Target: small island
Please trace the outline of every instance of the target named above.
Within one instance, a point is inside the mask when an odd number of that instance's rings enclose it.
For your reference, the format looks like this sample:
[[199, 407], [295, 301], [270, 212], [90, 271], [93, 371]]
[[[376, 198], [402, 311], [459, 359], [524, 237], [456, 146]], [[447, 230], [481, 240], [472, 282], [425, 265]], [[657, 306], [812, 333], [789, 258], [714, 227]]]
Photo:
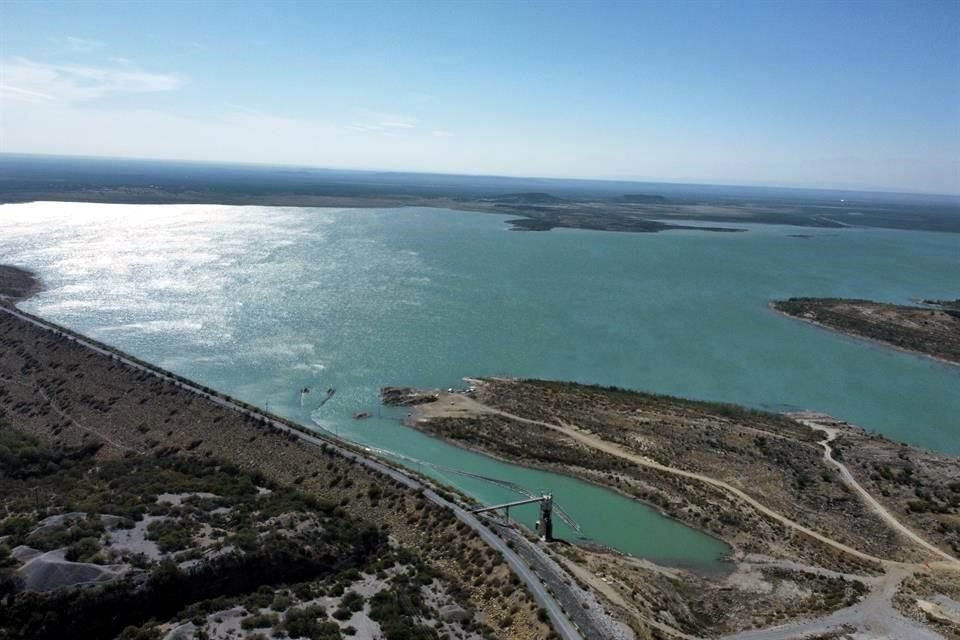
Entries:
[[856, 299], [822, 298], [792, 298], [785, 300], [772, 302], [771, 307], [780, 313], [850, 335], [875, 341], [894, 348], [919, 354], [952, 364], [960, 364], [960, 300], [922, 300], [923, 306], [908, 306]]

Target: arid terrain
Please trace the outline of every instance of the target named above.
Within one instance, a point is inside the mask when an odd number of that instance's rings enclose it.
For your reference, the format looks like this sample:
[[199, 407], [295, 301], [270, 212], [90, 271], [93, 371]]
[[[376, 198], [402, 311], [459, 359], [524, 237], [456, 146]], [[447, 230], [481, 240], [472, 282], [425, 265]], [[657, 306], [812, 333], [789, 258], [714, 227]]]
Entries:
[[903, 306], [864, 300], [821, 298], [792, 298], [787, 300], [773, 302], [771, 306], [776, 310], [787, 315], [850, 335], [871, 340], [899, 349], [917, 353], [945, 362], [960, 364], [960, 301], [924, 301], [926, 306]]
[[[579, 568], [572, 570], [637, 619], [696, 637], [743, 633], [742, 638], [796, 637], [847, 629], [863, 632], [885, 628], [895, 637], [958, 637], [958, 628], [927, 611], [929, 601], [945, 611], [960, 600], [960, 460], [902, 446], [816, 413], [781, 416], [736, 407], [570, 383], [505, 379], [467, 379], [467, 392], [446, 392], [391, 389], [384, 396], [392, 402], [415, 403], [409, 422], [422, 430], [467, 447], [586, 479], [648, 503], [670, 516], [725, 540], [733, 547], [735, 572], [725, 579], [660, 568], [615, 554], [568, 547], [561, 553]], [[796, 635], [777, 635], [762, 628], [786, 624]]]
[[222, 460], [146, 454], [102, 459], [98, 442], [62, 447], [52, 446], [0, 422], [0, 440], [4, 454], [0, 480], [4, 517], [0, 522], [0, 564], [5, 606], [0, 616], [1, 637], [58, 638], [69, 624], [84, 630], [77, 637], [195, 637], [224, 638], [237, 633], [332, 639], [348, 635], [371, 638], [381, 634], [434, 639], [438, 633], [479, 640], [484, 631], [450, 593], [450, 585], [410, 552], [391, 540], [388, 531], [347, 516], [338, 504], [323, 501], [289, 486], [281, 486]]
[[[8, 546], [2, 561], [8, 578], [0, 622], [6, 637], [44, 637], [57, 629], [41, 621], [18, 624], [19, 599], [28, 598], [33, 609], [56, 604], [24, 589], [27, 584], [60, 586], [89, 582], [111, 582], [174, 562], [182, 569], [235, 546], [232, 539], [257, 540], [270, 533], [259, 515], [247, 525], [230, 522], [223, 509], [239, 510], [238, 503], [257, 498], [249, 490], [254, 484], [276, 492], [294, 491], [297, 498], [288, 508], [278, 505], [276, 515], [300, 533], [303, 529], [302, 500], [314, 501], [323, 517], [337, 519], [337, 526], [371, 531], [399, 555], [397, 563], [379, 565], [373, 573], [394, 571], [391, 580], [365, 584], [364, 561], [353, 566], [362, 571], [349, 579], [318, 571], [316, 589], [291, 594], [287, 606], [318, 613], [311, 622], [325, 621], [317, 606], [334, 612], [342, 604], [329, 599], [333, 583], [361, 592], [367, 602], [383, 589], [411, 588], [397, 582], [400, 575], [429, 576], [411, 610], [421, 612], [405, 616], [410, 638], [434, 638], [449, 621], [469, 637], [472, 632], [504, 638], [547, 638], [552, 632], [543, 614], [498, 553], [455, 516], [391, 477], [379, 474], [330, 446], [314, 446], [253, 416], [224, 407], [186, 388], [77, 343], [73, 335], [45, 330], [4, 313], [0, 315], [0, 416], [9, 439], [25, 456], [53, 461], [32, 476], [12, 479], [10, 491], [4, 491], [3, 544]], [[147, 481], [143, 467], [171, 465], [189, 475], [205, 469], [233, 469], [247, 479], [240, 489], [217, 490], [204, 480], [165, 474], [123, 498], [109, 495], [118, 479], [108, 471], [133, 466], [128, 472]], [[260, 599], [241, 613], [222, 614], [242, 626], [245, 615], [262, 615], [279, 633], [290, 617]], [[84, 468], [109, 476], [95, 482], [88, 501], [74, 493], [59, 468], [63, 462], [68, 474]], [[205, 634], [216, 630], [203, 620], [230, 602], [205, 603], [196, 615], [180, 607], [165, 611], [172, 625], [184, 616]], [[2, 463], [6, 475], [25, 465], [6, 448]], [[259, 585], [274, 591], [296, 588], [293, 582], [276, 578]], [[73, 568], [56, 578], [69, 558], [109, 569]], [[46, 568], [33, 584], [26, 566], [38, 567], [39, 551]], [[38, 542], [38, 534], [53, 523], [57, 539]], [[164, 504], [161, 494], [188, 499], [174, 509]], [[122, 621], [135, 627], [148, 622], [146, 617]], [[441, 608], [455, 606], [457, 613], [442, 617]], [[176, 517], [158, 525], [155, 516], [169, 517], [173, 511]], [[328, 624], [322, 627], [336, 638], [340, 632]], [[229, 625], [210, 637], [226, 637]], [[159, 637], [150, 626], [142, 637]], [[256, 633], [257, 627], [243, 627], [245, 635]], [[112, 544], [115, 535], [131, 544]], [[55, 523], [47, 518], [73, 514]], [[216, 596], [208, 592], [194, 604]], [[57, 590], [50, 598], [67, 597]], [[322, 523], [319, 532], [333, 530]]]
[[[55, 326], [40, 326], [28, 316], [0, 312], [0, 454], [4, 515], [0, 519], [1, 627], [8, 637], [55, 637], [63, 615], [96, 617], [96, 624], [126, 638], [355, 637], [552, 638], [548, 617], [501, 555], [451, 511], [337, 446], [301, 438], [296, 426]], [[665, 567], [590, 544], [546, 543], [489, 515], [486, 524], [526, 564], [585, 638], [722, 638], [733, 640], [789, 638], [957, 638], [960, 589], [960, 460], [888, 441], [830, 417], [809, 413], [778, 415], [731, 406], [571, 383], [496, 378], [468, 380], [463, 392], [385, 388], [384, 403], [410, 406], [409, 424], [435, 436], [498, 457], [582, 478], [653, 506], [663, 513], [724, 540], [733, 549], [725, 575]], [[37, 286], [11, 270], [9, 297], [18, 300]], [[146, 592], [157, 605], [133, 606]]]

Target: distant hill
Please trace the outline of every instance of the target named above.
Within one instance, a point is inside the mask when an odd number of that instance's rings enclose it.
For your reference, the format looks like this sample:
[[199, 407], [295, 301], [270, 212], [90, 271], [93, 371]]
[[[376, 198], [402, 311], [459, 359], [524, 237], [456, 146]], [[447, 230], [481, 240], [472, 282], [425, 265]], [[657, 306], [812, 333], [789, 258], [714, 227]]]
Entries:
[[663, 203], [668, 200], [663, 196], [646, 194], [628, 194], [621, 197], [621, 200], [629, 203]]
[[547, 193], [537, 192], [506, 194], [485, 199], [487, 200], [498, 203], [521, 204], [561, 204], [569, 202], [562, 198]]

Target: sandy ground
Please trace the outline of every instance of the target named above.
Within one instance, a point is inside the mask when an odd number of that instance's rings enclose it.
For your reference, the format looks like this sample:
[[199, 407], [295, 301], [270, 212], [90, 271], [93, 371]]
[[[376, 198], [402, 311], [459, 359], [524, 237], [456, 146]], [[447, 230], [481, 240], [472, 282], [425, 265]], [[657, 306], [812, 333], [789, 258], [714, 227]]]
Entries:
[[132, 529], [115, 529], [109, 532], [109, 548], [133, 554], [142, 554], [152, 560], [160, 560], [164, 555], [159, 549], [156, 543], [146, 538], [147, 529], [152, 522], [164, 520], [164, 516], [145, 515], [142, 519], [136, 523]]
[[[269, 627], [249, 631], [242, 628], [242, 620], [254, 614], [276, 614], [281, 621], [287, 611], [318, 605], [323, 606], [327, 613], [320, 621], [335, 621], [343, 631], [352, 627], [353, 633], [348, 636], [356, 640], [382, 640], [384, 634], [379, 624], [370, 618], [370, 606], [367, 602], [362, 610], [354, 612], [347, 620], [336, 620], [330, 616], [340, 605], [342, 597], [323, 596], [303, 601], [297, 601], [287, 610], [275, 610], [270, 607], [250, 611], [239, 605], [208, 614], [203, 624], [198, 626], [193, 621], [168, 625], [163, 640], [191, 640], [204, 636], [210, 640], [237, 640], [256, 632], [268, 638], [286, 638], [285, 632], [276, 632]], [[466, 612], [458, 606], [440, 581], [435, 580], [432, 584], [422, 587], [421, 592], [428, 605], [441, 612], [437, 617], [441, 621], [436, 628], [441, 637], [455, 638], [459, 640], [483, 640], [483, 635], [464, 629], [457, 612], [467, 617]], [[386, 571], [386, 578], [382, 579], [374, 575], [363, 575], [349, 586], [345, 592], [353, 591], [368, 599], [387, 588], [390, 579], [406, 568], [395, 567]], [[278, 589], [277, 593], [287, 593], [283, 589]]]

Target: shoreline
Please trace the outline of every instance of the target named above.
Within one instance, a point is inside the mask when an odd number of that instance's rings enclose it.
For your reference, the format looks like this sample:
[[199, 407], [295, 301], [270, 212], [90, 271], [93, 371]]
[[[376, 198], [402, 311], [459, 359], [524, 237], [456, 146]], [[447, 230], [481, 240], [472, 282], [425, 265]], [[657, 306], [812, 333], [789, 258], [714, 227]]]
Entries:
[[451, 196], [410, 195], [398, 194], [344, 196], [285, 193], [223, 197], [196, 192], [185, 195], [165, 193], [118, 194], [108, 193], [71, 192], [30, 194], [19, 198], [0, 198], [0, 206], [39, 203], [66, 203], [124, 205], [205, 205], [307, 208], [371, 209], [401, 209], [415, 207], [505, 216], [504, 222], [511, 231], [549, 231], [555, 229], [567, 229], [604, 232], [649, 234], [671, 231], [695, 231], [730, 234], [746, 233], [748, 229], [723, 225], [753, 224], [796, 227], [802, 229], [840, 229], [845, 227], [824, 224], [818, 218], [800, 219], [761, 212], [747, 204], [737, 205], [746, 211], [743, 215], [710, 215], [693, 208], [698, 205], [680, 202], [636, 204], [605, 200], [571, 200], [550, 206], [520, 202], [504, 202], [488, 198], [469, 199]]
[[960, 361], [956, 361], [919, 351], [895, 345], [879, 339], [847, 331], [804, 317], [793, 315], [776, 308], [774, 300], [767, 305], [770, 310], [779, 315], [792, 320], [798, 321], [850, 338], [869, 343], [876, 346], [932, 361], [952, 367], [960, 367]]
[[[772, 435], [753, 439], [751, 446], [763, 453], [769, 446], [762, 441], [772, 438], [785, 443], [765, 454], [776, 458], [789, 449], [797, 461], [806, 461], [814, 466], [808, 468], [798, 462], [787, 464], [783, 474], [768, 480], [774, 492], [771, 505], [766, 502], [759, 510], [757, 526], [763, 526], [754, 533], [749, 527], [727, 528], [732, 524], [720, 519], [724, 528], [704, 527], [712, 518], [699, 521], [703, 514], [718, 517], [711, 511], [729, 509], [722, 497], [711, 496], [710, 488], [723, 485], [737, 498], [750, 502], [751, 498], [712, 478], [703, 479], [698, 473], [670, 468], [666, 469], [671, 475], [706, 482], [710, 487], [674, 492], [670, 487], [676, 480], [663, 482], [663, 478], [643, 477], [664, 468], [651, 457], [649, 451], [658, 450], [655, 431], [648, 435], [653, 439], [644, 446], [651, 447], [646, 453], [633, 456], [646, 458], [639, 466], [654, 470], [633, 474], [635, 482], [628, 482], [627, 486], [640, 488], [639, 494], [632, 489], [626, 497], [649, 506], [662, 515], [723, 542], [733, 550], [755, 551], [770, 541], [768, 534], [783, 535], [777, 530], [777, 523], [807, 533], [807, 529], [820, 531], [816, 527], [836, 532], [835, 540], [823, 542], [833, 548], [862, 560], [875, 560], [878, 556], [894, 562], [912, 562], [918, 557], [916, 550], [880, 536], [889, 525], [882, 518], [859, 504], [849, 508], [840, 504], [835, 510], [832, 506], [811, 521], [803, 520], [807, 511], [797, 508], [798, 501], [809, 506], [820, 503], [839, 491], [830, 477], [822, 477], [824, 484], [820, 484], [820, 476], [833, 476], [833, 470], [828, 463], [821, 468], [823, 454], [824, 441], [830, 442], [836, 440], [839, 444], [833, 446], [839, 457], [841, 448], [847, 451], [850, 446], [864, 446], [863, 451], [852, 457], [851, 468], [862, 475], [868, 471], [872, 460], [897, 467], [905, 457], [891, 457], [901, 445], [878, 434], [873, 434], [856, 425], [850, 424], [817, 411], [809, 411], [772, 414], [765, 418], [762, 414], [757, 414], [757, 424], [751, 426], [751, 414], [746, 413], [742, 416], [731, 415], [720, 407], [717, 419], [724, 423], [735, 418], [747, 420], [743, 429], [758, 433], [760, 429]], [[630, 394], [636, 393], [635, 400], [640, 403], [668, 403], [662, 407], [649, 409], [654, 414], [674, 411], [669, 399], [645, 397], [643, 393], [616, 389], [595, 388], [574, 383], [558, 383], [547, 381], [515, 381], [503, 379], [490, 379], [485, 381], [492, 385], [488, 391], [478, 384], [478, 396], [456, 394], [461, 400], [440, 392], [438, 402], [415, 407], [414, 416], [425, 418], [418, 421], [418, 428], [436, 436], [453, 436], [465, 442], [453, 444], [489, 455], [488, 447], [504, 454], [507, 460], [535, 468], [545, 468], [588, 482], [596, 479], [601, 487], [616, 490], [623, 480], [612, 477], [610, 483], [605, 475], [593, 478], [593, 469], [617, 474], [617, 466], [597, 457], [594, 468], [581, 462], [582, 457], [573, 450], [594, 437], [596, 425], [588, 426], [584, 436], [566, 433], [568, 429], [577, 429], [575, 425], [556, 426], [531, 417], [518, 417], [507, 407], [516, 406], [517, 402], [536, 402], [535, 394], [541, 394], [556, 406], [562, 406], [569, 416], [579, 407], [588, 407], [595, 401], [606, 407], [606, 397], [620, 398], [615, 394], [627, 394], [622, 411], [632, 412], [628, 402], [635, 399]], [[910, 460], [928, 460], [930, 473], [914, 482], [919, 486], [942, 486], [934, 470], [943, 468], [938, 463], [941, 457], [946, 464], [955, 464], [959, 461], [953, 457], [911, 447]], [[877, 484], [872, 491], [877, 494], [885, 487], [891, 490], [893, 497], [888, 501], [883, 501], [888, 509], [900, 510], [912, 496], [901, 495], [894, 480], [882, 482], [874, 477], [868, 481], [860, 479], [867, 484]], [[932, 528], [930, 533], [940, 544], [950, 545], [949, 529], [936, 529], [936, 523], [927, 516], [915, 516], [914, 527]], [[822, 550], [803, 542], [792, 551], [816, 562], [833, 562], [836, 554], [824, 555]], [[543, 438], [534, 434], [523, 435], [529, 431], [516, 421], [547, 427], [547, 433], [554, 433], [553, 438], [561, 438], [554, 443], [555, 452], [551, 453], [550, 437]], [[811, 468], [819, 481], [811, 485], [809, 479], [799, 485], [780, 479], [801, 478]], [[864, 528], [849, 529], [849, 516], [864, 517]], [[750, 465], [754, 459], [751, 448], [743, 461], [733, 460], [730, 464]], [[694, 456], [688, 462], [696, 465], [716, 462]], [[684, 504], [702, 505], [690, 518], [690, 509], [684, 510]], [[438, 395], [429, 390], [411, 390], [410, 398], [419, 394]], [[932, 507], [927, 512], [918, 507], [912, 511], [918, 513], [944, 513]], [[786, 425], [786, 431], [782, 431], [777, 418], [788, 420], [793, 426]], [[694, 417], [700, 416], [702, 407], [692, 407]], [[700, 442], [696, 430], [691, 436], [693, 442]], [[863, 533], [873, 527], [877, 537]], [[771, 522], [765, 518], [765, 513], [775, 520], [769, 533]], [[605, 447], [596, 446], [601, 454], [608, 451]], [[564, 436], [570, 436], [570, 443], [564, 444]], [[748, 522], [757, 518], [743, 516]], [[738, 438], [733, 427], [732, 438]], [[770, 509], [781, 511], [770, 515]], [[814, 533], [811, 537], [823, 543]], [[668, 500], [662, 501], [664, 491]], [[585, 467], [581, 474], [579, 467]], [[668, 439], [667, 450], [671, 447]], [[543, 467], [535, 462], [543, 462]], [[737, 486], [737, 482], [727, 480]], [[527, 449], [516, 447], [532, 447]]]
[[[280, 484], [294, 486], [339, 505], [345, 514], [368, 522], [389, 523], [392, 533], [404, 546], [423, 551], [419, 556], [464, 590], [467, 603], [493, 618], [512, 601], [535, 603], [546, 610], [550, 623], [563, 639], [577, 640], [581, 638], [551, 594], [546, 593], [541, 581], [500, 538], [436, 482], [370, 454], [354, 443], [330, 437], [166, 370], [34, 314], [4, 303], [0, 308], [0, 316], [11, 319], [21, 332], [46, 334], [67, 349], [53, 349], [58, 358], [71, 357], [66, 351], [80, 352], [86, 363], [92, 356], [92, 365], [82, 365], [88, 378], [96, 379], [95, 369], [106, 367], [133, 382], [146, 374], [151, 384], [134, 393], [161, 404], [158, 410], [143, 412], [143, 402], [132, 404], [135, 415], [151, 428], [128, 429], [127, 420], [105, 418], [95, 429], [85, 426], [84, 403], [74, 405], [64, 431], [80, 431], [68, 437], [83, 440], [90, 436], [103, 443], [108, 457], [147, 454], [217, 457], [259, 473]], [[470, 565], [467, 559], [452, 562], [453, 550], [443, 539], [425, 543], [425, 534], [403, 518], [407, 502], [422, 502], [444, 527], [466, 527], [470, 534], [462, 537], [468, 548], [495, 551], [504, 565], [519, 583], [518, 595], [491, 599], [463, 580]], [[369, 494], [366, 501], [357, 498], [354, 482], [363, 485], [369, 482], [406, 496], [403, 500], [385, 507]], [[26, 397], [40, 396], [58, 411], [53, 398], [77, 392], [69, 386], [49, 394], [21, 384], [8, 374], [0, 378]], [[47, 429], [29, 423], [43, 418], [30, 412], [17, 429], [45, 440], [57, 440]], [[319, 471], [325, 463], [350, 482], [329, 484]], [[530, 615], [527, 621], [532, 628], [546, 622]], [[199, 412], [206, 414], [199, 420], [186, 418]], [[126, 413], [109, 402], [110, 412]], [[290, 464], [277, 464], [278, 457], [291, 459]], [[162, 385], [159, 395], [152, 387]], [[524, 604], [524, 611], [536, 611]], [[151, 438], [166, 439], [163, 444]]]
[[6, 303], [14, 306], [33, 297], [45, 289], [44, 282], [37, 273], [27, 268], [6, 264], [0, 264], [0, 303]]
[[[714, 532], [683, 521], [664, 511], [659, 506], [617, 488], [600, 483], [596, 479], [581, 475], [563, 466], [543, 464], [536, 461], [507, 457], [486, 448], [466, 446], [460, 441], [435, 434], [421, 428], [414, 423], [420, 419], [416, 417], [423, 404], [409, 407], [411, 416], [403, 418], [402, 423], [422, 434], [463, 450], [488, 457], [497, 461], [522, 467], [556, 474], [592, 485], [597, 488], [614, 493], [648, 508], [660, 516], [704, 535], [727, 546], [729, 550], [714, 562], [724, 568], [737, 563], [736, 557], [745, 552], [735, 544], [725, 539]], [[656, 561], [647, 556], [640, 556], [621, 551], [600, 543], [590, 540], [587, 545], [579, 545], [575, 542], [567, 541], [573, 546], [584, 546], [588, 548], [601, 548], [611, 553], [630, 558], [640, 559], [668, 569], [689, 571], [699, 576], [709, 578], [726, 577], [731, 571], [724, 572], [711, 570], [708, 566], [694, 563], [683, 565], [677, 565]]]
[[[724, 544], [729, 550], [715, 562], [728, 565], [740, 550], [735, 545], [712, 532], [684, 522], [665, 512], [658, 506], [617, 489], [605, 485], [591, 478], [582, 476], [565, 469], [553, 468], [528, 461], [509, 459], [489, 451], [470, 448], [450, 439], [431, 434], [410, 423], [411, 418], [402, 418], [403, 423], [423, 434], [464, 450], [481, 454], [502, 462], [532, 469], [554, 473], [588, 483], [600, 489], [607, 490], [643, 505], [661, 516], [705, 535]], [[192, 382], [180, 375], [126, 353], [112, 346], [19, 308], [18, 304], [43, 291], [42, 280], [31, 270], [0, 264], [0, 273], [6, 267], [28, 275], [35, 285], [29, 293], [9, 303], [17, 312], [50, 326], [66, 335], [91, 343], [120, 357], [129, 359], [181, 384]], [[698, 575], [714, 577], [721, 573], [703, 565], [692, 563], [688, 565], [661, 565], [670, 568], [688, 570]], [[286, 426], [309, 436], [317, 436], [318, 432], [282, 417], [269, 415]], [[263, 411], [239, 399], [201, 385], [203, 390], [216, 396], [236, 403], [250, 410]], [[321, 432], [320, 436], [327, 435], [327, 439], [344, 446], [355, 454], [360, 453], [360, 446]], [[633, 556], [594, 541], [597, 546], [628, 557]], [[415, 418], [422, 406], [412, 406], [408, 408]], [[442, 485], [443, 490], [449, 490], [453, 487]], [[641, 557], [652, 562], [648, 557]], [[404, 472], [408, 470], [401, 465]]]

